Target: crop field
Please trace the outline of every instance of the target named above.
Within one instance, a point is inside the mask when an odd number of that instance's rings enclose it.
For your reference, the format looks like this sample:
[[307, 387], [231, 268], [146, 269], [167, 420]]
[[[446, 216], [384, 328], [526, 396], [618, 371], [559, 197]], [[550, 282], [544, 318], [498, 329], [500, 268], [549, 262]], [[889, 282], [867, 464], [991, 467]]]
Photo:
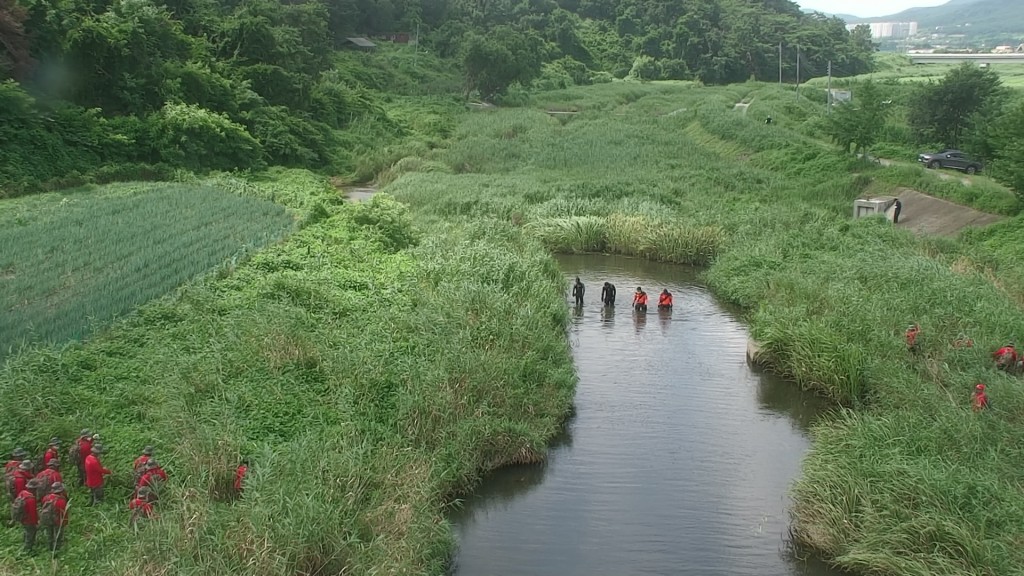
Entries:
[[[968, 202], [1014, 214], [1019, 209], [1011, 193], [994, 184], [967, 188], [906, 167], [883, 167], [844, 155], [816, 136], [822, 113], [821, 105], [774, 86], [753, 84], [709, 89], [689, 84], [616, 84], [541, 94], [529, 108], [474, 112], [463, 121], [451, 147], [412, 161], [386, 190], [410, 206], [421, 221], [496, 221], [516, 225], [554, 251], [623, 253], [672, 262], [710, 264], [705, 279], [717, 294], [748, 309], [753, 332], [769, 352], [779, 372], [851, 409], [822, 422], [796, 488], [794, 536], [841, 566], [872, 573], [946, 575], [1015, 573], [1024, 562], [1020, 518], [1024, 503], [1015, 463], [1024, 460], [1019, 414], [1024, 413], [1024, 391], [1018, 381], [994, 370], [987, 354], [1024, 330], [1024, 314], [1015, 304], [1021, 295], [1009, 281], [1020, 276], [1022, 255], [1003, 242], [1020, 234], [1020, 217], [957, 239], [918, 238], [878, 218], [850, 220], [852, 201], [866, 191], [884, 195], [912, 175], [930, 193], [963, 194]], [[981, 415], [969, 411], [970, 392], [979, 380], [987, 383], [996, 408]], [[919, 322], [925, 333], [922, 355], [913, 358], [906, 353], [901, 333], [908, 323]], [[975, 348], [957, 349], [950, 344], [963, 333], [974, 339]], [[543, 112], [555, 108], [579, 113], [554, 117]], [[743, 98], [754, 101], [745, 112], [733, 108]]]
[[292, 227], [293, 219], [282, 207], [266, 200], [247, 198], [214, 187], [188, 184], [117, 184], [3, 201], [0, 223], [0, 360], [21, 344], [39, 342], [59, 343], [81, 338], [116, 317], [123, 316], [141, 304], [165, 294], [195, 276], [221, 265], [230, 266], [251, 252], [283, 236]]

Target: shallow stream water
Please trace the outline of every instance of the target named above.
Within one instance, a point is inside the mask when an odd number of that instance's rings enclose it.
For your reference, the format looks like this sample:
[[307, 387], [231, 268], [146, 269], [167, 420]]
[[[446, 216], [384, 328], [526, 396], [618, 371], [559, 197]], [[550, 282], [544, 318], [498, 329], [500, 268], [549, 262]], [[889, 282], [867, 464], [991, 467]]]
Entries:
[[[692, 269], [618, 257], [575, 256], [558, 258], [569, 280], [578, 275], [587, 287], [584, 306], [574, 310], [569, 333], [579, 380], [575, 401], [576, 413], [552, 447], [546, 464], [506, 468], [491, 475], [452, 517], [459, 545], [451, 572], [457, 576], [578, 576], [643, 574], [711, 576], [831, 576], [839, 574], [818, 561], [797, 559], [788, 549], [788, 489], [810, 444], [805, 430], [823, 406], [792, 384], [752, 370], [744, 358], [748, 332], [735, 313], [720, 305], [698, 281]], [[637, 285], [650, 295], [651, 310], [644, 316], [632, 313], [630, 301]], [[618, 287], [616, 307], [610, 312], [600, 304], [600, 288], [608, 280]], [[658, 312], [654, 305], [663, 287], [674, 294], [674, 309], [669, 313]]]

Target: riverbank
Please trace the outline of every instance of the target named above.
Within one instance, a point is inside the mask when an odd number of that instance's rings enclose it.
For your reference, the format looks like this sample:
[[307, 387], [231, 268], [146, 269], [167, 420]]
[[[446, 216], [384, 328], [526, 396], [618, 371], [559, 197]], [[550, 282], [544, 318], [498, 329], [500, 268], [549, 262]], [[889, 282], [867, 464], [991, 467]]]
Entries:
[[[805, 135], [803, 128], [819, 114], [816, 107], [772, 86], [754, 85], [706, 89], [683, 85], [617, 86], [556, 92], [538, 97], [539, 109], [552, 101], [580, 112], [567, 120], [556, 120], [536, 109], [503, 110], [467, 116], [451, 147], [421, 160], [446, 163], [455, 174], [407, 172], [387, 189], [425, 221], [495, 220], [517, 224], [556, 251], [624, 253], [683, 263], [711, 262], [705, 278], [716, 294], [747, 309], [754, 334], [788, 377], [854, 410], [815, 428], [815, 444], [795, 489], [794, 536], [844, 568], [887, 574], [1012, 573], [1024, 560], [1016, 543], [1024, 534], [1017, 519], [1024, 500], [1011, 464], [1024, 455], [1015, 428], [1024, 397], [1017, 382], [993, 370], [986, 354], [1020, 332], [1024, 318], [1014, 301], [1015, 288], [1000, 283], [1018, 270], [995, 239], [1012, 237], [1022, 224], [1015, 218], [958, 240], [918, 238], [879, 219], [850, 220], [852, 201], [864, 192], [886, 193], [893, 169], [865, 164]], [[996, 408], [978, 416], [969, 411], [970, 393], [976, 381], [986, 381]], [[903, 328], [914, 321], [924, 327], [923, 355], [908, 357], [902, 341]], [[754, 91], [759, 109], [736, 115], [731, 107]], [[975, 340], [974, 349], [955, 349], [950, 345], [962, 332]], [[770, 109], [776, 123], [759, 123], [757, 114]], [[978, 192], [995, 196], [1007, 193], [993, 188]]]
[[[52, 565], [48, 554], [21, 556], [19, 530], [0, 530], [0, 570], [9, 573], [99, 574], [120, 573], [274, 574], [337, 573], [440, 574], [449, 556], [452, 538], [442, 511], [453, 494], [469, 490], [483, 471], [541, 453], [570, 409], [575, 378], [563, 329], [567, 321], [561, 273], [543, 248], [510, 225], [486, 221], [423, 231], [412, 225], [404, 207], [381, 196], [362, 204], [321, 204], [316, 219], [284, 241], [260, 251], [230, 273], [193, 284], [149, 305], [83, 344], [24, 352], [10, 359], [0, 375], [1, 445], [26, 447], [38, 455], [52, 435], [71, 440], [83, 426], [102, 434], [107, 450], [103, 463], [114, 471], [103, 507], [87, 508], [83, 490], [74, 489], [66, 548]], [[144, 445], [153, 445], [170, 478], [157, 506], [160, 518], [136, 534], [129, 530], [126, 503], [131, 490], [131, 462]], [[243, 499], [232, 502], [230, 486], [235, 465], [243, 455], [252, 459]]]

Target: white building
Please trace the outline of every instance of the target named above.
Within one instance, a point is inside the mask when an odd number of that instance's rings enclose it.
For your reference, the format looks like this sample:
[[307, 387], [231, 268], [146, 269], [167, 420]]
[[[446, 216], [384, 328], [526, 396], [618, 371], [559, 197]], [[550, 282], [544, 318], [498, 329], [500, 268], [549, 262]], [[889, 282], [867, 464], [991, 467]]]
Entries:
[[[870, 27], [872, 37], [878, 39], [884, 38], [897, 39], [912, 37], [916, 35], [918, 31], [918, 22], [871, 22], [866, 24]], [[859, 24], [847, 24], [847, 29], [852, 30]]]

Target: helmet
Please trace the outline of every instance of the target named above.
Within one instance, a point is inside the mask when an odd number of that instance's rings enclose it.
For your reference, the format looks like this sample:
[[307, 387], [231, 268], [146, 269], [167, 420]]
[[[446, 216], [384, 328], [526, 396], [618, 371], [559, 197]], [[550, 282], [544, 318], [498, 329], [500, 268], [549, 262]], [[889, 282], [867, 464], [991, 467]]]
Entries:
[[43, 480], [39, 478], [32, 478], [26, 483], [26, 487], [30, 489], [34, 489], [40, 486]]
[[29, 460], [23, 460], [19, 465], [19, 470], [32, 470], [33, 466], [33, 463]]
[[91, 452], [94, 454], [99, 454], [103, 452], [104, 452], [104, 448], [102, 444], [94, 444], [91, 448]]
[[52, 437], [49, 443], [49, 446], [58, 446], [61, 444], [61, 440], [57, 437]]
[[52, 469], [56, 469], [60, 467], [60, 462], [58, 458], [53, 458], [48, 462], [47, 467]]
[[51, 492], [56, 493], [61, 493], [65, 491], [65, 485], [61, 482], [54, 482], [51, 486]]
[[24, 449], [18, 446], [13, 452], [13, 457], [18, 460], [22, 460], [28, 457], [28, 452]]
[[159, 467], [159, 465], [156, 460], [151, 458], [152, 459], [147, 460], [144, 465], [144, 469], [153, 469]]
[[142, 451], [143, 456], [144, 455], [152, 455], [155, 449], [151, 446], [146, 446]]
[[88, 429], [82, 429], [80, 433], [80, 437], [89, 437], [92, 435], [90, 430]]
[[144, 498], [148, 496], [151, 492], [151, 488], [145, 486], [138, 489], [138, 497]]
[[101, 440], [99, 433], [92, 435], [91, 439], [95, 442], [97, 442]]

